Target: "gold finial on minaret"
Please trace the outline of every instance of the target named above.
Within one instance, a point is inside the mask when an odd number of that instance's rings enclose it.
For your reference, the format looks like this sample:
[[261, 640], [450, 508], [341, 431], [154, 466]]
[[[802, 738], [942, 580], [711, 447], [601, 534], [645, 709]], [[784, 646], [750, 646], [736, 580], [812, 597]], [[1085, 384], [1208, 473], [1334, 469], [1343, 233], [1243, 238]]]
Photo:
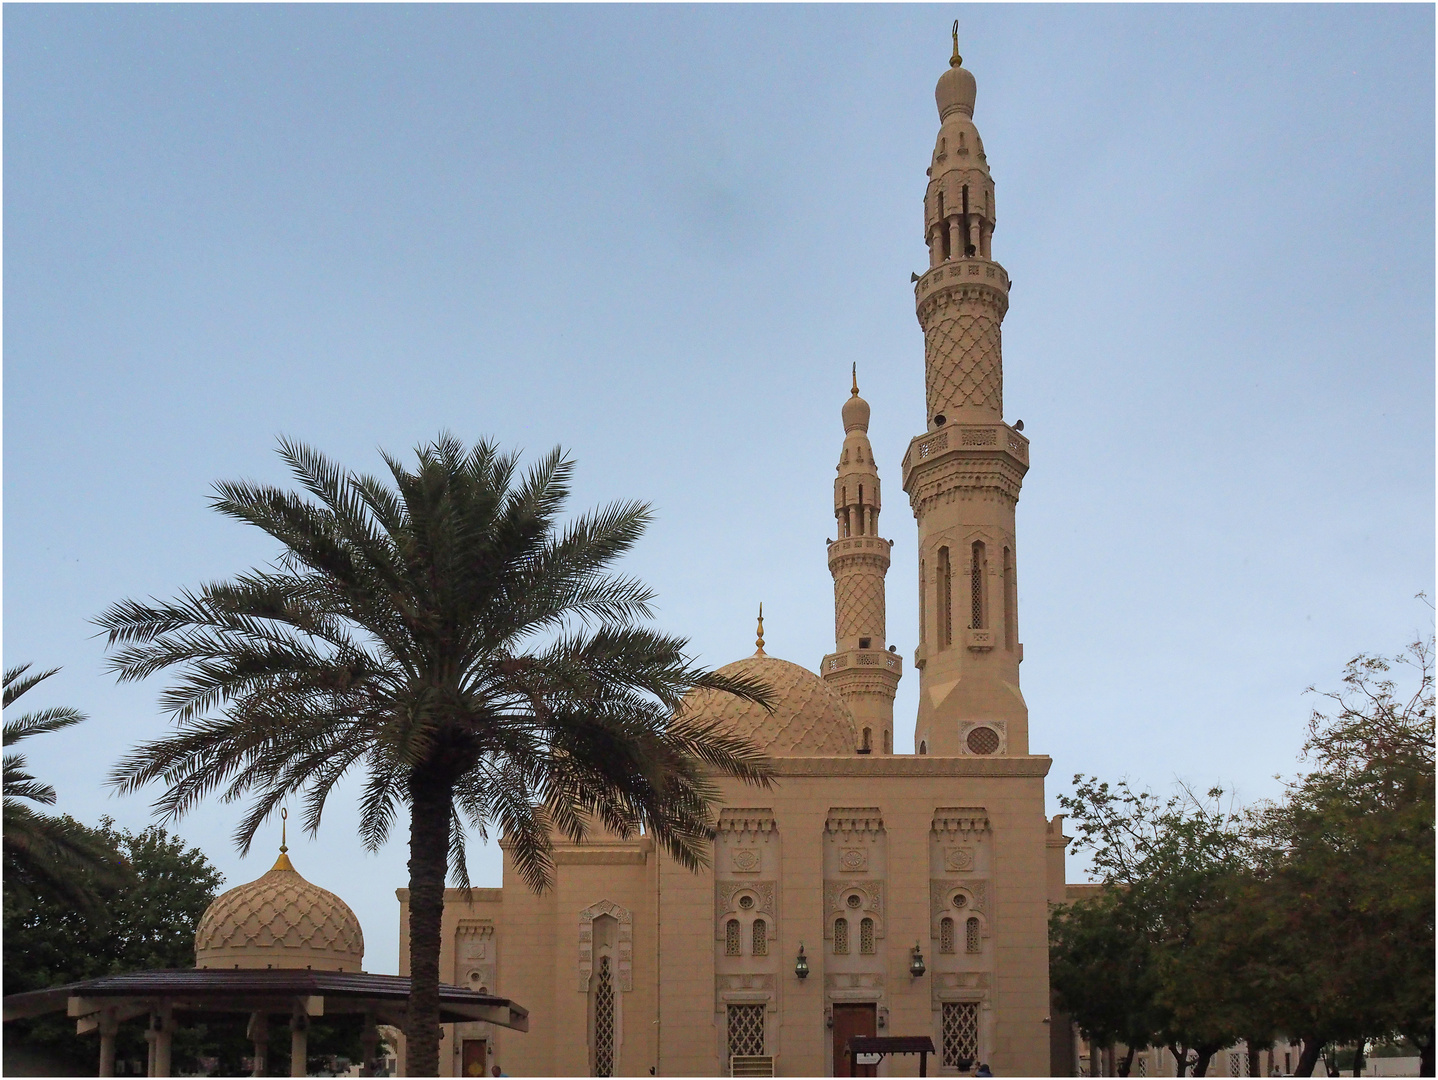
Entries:
[[857, 383], [856, 362], [854, 362], [852, 368], [852, 375], [853, 377], [851, 393], [852, 396], [858, 396], [859, 390]]
[[953, 23], [952, 31], [953, 45], [953, 50], [950, 63], [952, 67], [957, 67], [962, 65], [962, 58], [959, 52], [958, 43], [958, 31], [959, 23], [957, 19]]
[[763, 624], [762, 601], [759, 606], [759, 610], [756, 635], [756, 655], [760, 656], [765, 655], [764, 650]]
[[287, 855], [287, 840], [286, 835], [287, 809], [281, 808], [282, 828], [282, 839], [279, 857], [271, 870], [295, 870]]

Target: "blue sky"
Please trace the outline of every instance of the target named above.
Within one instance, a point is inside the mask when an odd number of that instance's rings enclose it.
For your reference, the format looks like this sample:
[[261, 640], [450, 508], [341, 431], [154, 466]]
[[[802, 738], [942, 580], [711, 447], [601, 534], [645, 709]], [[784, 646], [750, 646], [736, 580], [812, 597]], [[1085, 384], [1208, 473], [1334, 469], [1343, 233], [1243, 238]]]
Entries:
[[[926, 264], [920, 203], [937, 124], [932, 95], [956, 16], [979, 89], [976, 116], [999, 192], [994, 252], [1015, 281], [1005, 332], [1006, 413], [1032, 437], [1032, 465], [1018, 510], [1020, 622], [1033, 751], [1052, 755], [1051, 796], [1077, 771], [1152, 785], [1225, 783], [1253, 801], [1294, 770], [1312, 684], [1331, 687], [1356, 651], [1395, 651], [1432, 620], [1413, 594], [1434, 588], [1434, 12], [1431, 6], [254, 7], [18, 5], [4, 11], [4, 662], [64, 666], [32, 702], [76, 704], [91, 721], [33, 744], [29, 757], [71, 814], [143, 826], [149, 800], [109, 796], [102, 780], [126, 747], [162, 731], [157, 682], [117, 688], [89, 620], [120, 597], [160, 596], [270, 560], [273, 547], [206, 509], [210, 484], [225, 477], [282, 480], [275, 437], [292, 434], [366, 471], [444, 429], [537, 452], [562, 443], [579, 462], [576, 508], [620, 497], [652, 501], [659, 519], [626, 566], [659, 590], [660, 621], [715, 666], [751, 652], [755, 605], [765, 602], [767, 651], [813, 668], [832, 645], [832, 590], [823, 555], [850, 363], [857, 363], [888, 498], [879, 531], [894, 539], [888, 639], [909, 654], [916, 643], [915, 530], [899, 482], [906, 441], [923, 430], [923, 352], [908, 275]], [[345, 791], [315, 839], [290, 838], [298, 867], [348, 900], [365, 924], [369, 970], [394, 971], [405, 845], [363, 853]], [[227, 840], [240, 811], [212, 802], [179, 824], [237, 884], [267, 869], [279, 831], [242, 861]], [[918, 681], [911, 670], [896, 702], [896, 748], [910, 751]], [[475, 881], [498, 884], [497, 852], [474, 852]]]

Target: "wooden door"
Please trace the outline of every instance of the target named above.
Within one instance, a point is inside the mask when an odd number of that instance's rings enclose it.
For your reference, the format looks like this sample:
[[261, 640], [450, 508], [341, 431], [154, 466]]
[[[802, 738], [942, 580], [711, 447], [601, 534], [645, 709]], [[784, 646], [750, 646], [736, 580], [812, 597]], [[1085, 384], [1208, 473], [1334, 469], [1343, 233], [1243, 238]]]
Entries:
[[464, 1039], [462, 1043], [462, 1075], [466, 1077], [481, 1077], [486, 1075], [487, 1067], [487, 1045], [485, 1039]]
[[848, 1050], [848, 1040], [854, 1036], [874, 1037], [877, 1033], [876, 1018], [876, 1005], [872, 1003], [857, 1004], [834, 1004], [833, 1009], [833, 1076], [838, 1077], [877, 1076], [877, 1066], [853, 1065]]

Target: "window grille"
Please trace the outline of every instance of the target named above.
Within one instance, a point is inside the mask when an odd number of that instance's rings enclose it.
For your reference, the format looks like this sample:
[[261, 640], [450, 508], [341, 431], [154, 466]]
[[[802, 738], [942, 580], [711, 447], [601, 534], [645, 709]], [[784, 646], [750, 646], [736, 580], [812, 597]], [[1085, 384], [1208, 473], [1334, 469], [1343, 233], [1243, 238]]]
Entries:
[[955, 927], [953, 918], [946, 917], [941, 920], [940, 927], [940, 946], [939, 950], [941, 954], [953, 954], [955, 950]]
[[981, 930], [980, 919], [971, 916], [966, 923], [966, 953], [978, 953], [981, 949]]
[[752, 933], [752, 956], [767, 956], [767, 925], [764, 919], [756, 919], [753, 924]]
[[873, 919], [865, 917], [860, 924], [860, 954], [871, 955], [875, 953], [875, 928]]
[[1229, 1055], [1229, 1075], [1233, 1077], [1238, 1077], [1243, 1075], [1242, 1066], [1242, 1054], [1238, 1052], [1231, 1052]]
[[849, 953], [848, 924], [846, 918], [840, 917], [835, 920], [833, 940], [834, 941], [833, 950], [836, 955], [845, 955]]
[[978, 726], [969, 731], [966, 741], [967, 746], [971, 753], [979, 755], [986, 755], [995, 753], [1000, 748], [1000, 737], [992, 728], [985, 726]]
[[740, 925], [738, 920], [732, 919], [726, 923], [725, 934], [725, 956], [737, 956], [741, 955], [740, 934]]
[[757, 1056], [764, 1054], [764, 1018], [765, 1006], [761, 1004], [728, 1005], [728, 1039], [730, 1056]]
[[977, 541], [972, 545], [971, 554], [970, 590], [971, 594], [971, 628], [980, 629], [984, 627], [983, 597], [984, 547], [983, 543]]
[[952, 642], [952, 600], [951, 571], [948, 547], [941, 547], [938, 552], [937, 583], [937, 593], [939, 632], [939, 649], [947, 648]]
[[978, 1006], [976, 1002], [947, 1002], [943, 1004], [942, 1023], [942, 1048], [943, 1066], [956, 1068], [962, 1059], [971, 1063], [978, 1058], [978, 1041], [977, 1020]]
[[594, 1001], [594, 1075], [601, 1077], [614, 1076], [614, 992], [609, 957], [601, 957]]
[[1137, 1077], [1146, 1077], [1148, 1064], [1146, 1057], [1140, 1057], [1137, 1062]]

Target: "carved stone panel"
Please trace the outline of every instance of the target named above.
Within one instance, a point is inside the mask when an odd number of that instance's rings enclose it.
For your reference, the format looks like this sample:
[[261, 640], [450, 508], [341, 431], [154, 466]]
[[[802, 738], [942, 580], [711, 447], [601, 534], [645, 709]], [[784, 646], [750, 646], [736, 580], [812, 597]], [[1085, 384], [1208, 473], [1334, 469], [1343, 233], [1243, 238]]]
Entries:
[[[986, 915], [988, 911], [988, 882], [983, 880], [956, 880], [931, 879], [931, 920], [937, 920], [943, 915], [972, 910]], [[972, 898], [972, 903], [966, 905], [962, 908], [956, 908], [951, 901], [951, 894], [960, 889], [968, 893]]]
[[950, 872], [965, 872], [974, 870], [975, 854], [973, 847], [944, 847], [944, 859], [945, 869]]
[[778, 922], [777, 900], [778, 892], [777, 883], [772, 880], [715, 881], [715, 907], [714, 928], [716, 941], [724, 938], [724, 924], [725, 916], [740, 909], [736, 897], [742, 893], [754, 894], [755, 902], [752, 913], [756, 915], [763, 914]]
[[[850, 916], [869, 915], [875, 919], [875, 933], [877, 937], [885, 937], [886, 882], [882, 880], [862, 879], [846, 881], [825, 881], [825, 939], [833, 939], [833, 918], [841, 914]], [[863, 897], [862, 903], [857, 909], [851, 908], [843, 900], [849, 892], [857, 892]]]
[[726, 1004], [748, 1002], [753, 1003], [764, 1002], [770, 1012], [777, 1011], [777, 979], [773, 973], [745, 973], [741, 974], [718, 974], [715, 978], [715, 999], [716, 1011], [722, 1011]]
[[493, 920], [461, 920], [456, 929], [453, 984], [472, 989], [484, 987], [493, 992], [496, 986], [497, 966], [497, 953]]
[[885, 975], [881, 972], [866, 972], [834, 973], [825, 974], [825, 989], [828, 1000], [860, 1000], [873, 1001], [882, 999], [885, 987]]
[[730, 851], [730, 868], [733, 872], [746, 874], [760, 872], [761, 866], [761, 856], [758, 850], [754, 848], [739, 848]]
[[632, 990], [633, 944], [633, 915], [629, 910], [616, 903], [605, 900], [597, 903], [579, 913], [579, 941], [578, 988], [579, 992], [588, 992], [590, 979], [593, 969], [593, 921], [604, 914], [613, 917], [619, 926], [616, 945], [617, 977], [619, 989], [626, 992]]
[[868, 849], [862, 848], [843, 848], [840, 853], [839, 863], [842, 870], [848, 873], [862, 873], [868, 871], [869, 861]]

